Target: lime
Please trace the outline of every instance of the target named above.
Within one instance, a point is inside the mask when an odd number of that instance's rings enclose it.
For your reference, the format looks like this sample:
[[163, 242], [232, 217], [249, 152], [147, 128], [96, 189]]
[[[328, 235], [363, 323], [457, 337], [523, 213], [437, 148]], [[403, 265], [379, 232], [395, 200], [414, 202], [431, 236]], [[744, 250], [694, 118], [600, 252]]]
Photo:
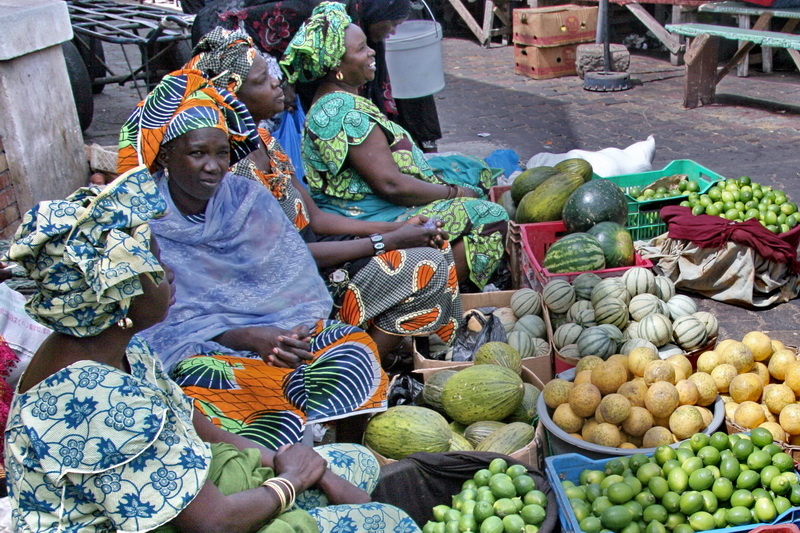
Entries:
[[714, 480], [715, 480], [721, 477], [721, 475], [720, 471], [718, 467], [714, 465], [709, 465], [704, 468], [708, 470], [712, 473]]
[[648, 482], [648, 488], [655, 498], [660, 499], [670, 490], [670, 488], [666, 479], [659, 476], [650, 478]]
[[647, 464], [641, 465], [636, 474], [637, 479], [643, 484], [641, 485], [646, 485], [652, 477], [660, 476], [662, 473], [661, 468], [657, 464], [648, 462]]
[[461, 517], [458, 522], [458, 527], [459, 531], [463, 533], [468, 532], [473, 532], [478, 531], [478, 524], [476, 519], [473, 515], [469, 514]]
[[701, 468], [691, 473], [689, 477], [689, 485], [692, 490], [701, 491], [708, 489], [714, 484], [714, 477], [711, 471], [705, 468]]
[[631, 475], [624, 478], [624, 483], [630, 485], [633, 490], [634, 495], [639, 493], [642, 489], [642, 483], [634, 476]]
[[772, 465], [768, 465], [762, 469], [760, 475], [761, 485], [765, 487], [769, 487], [771, 480], [780, 474], [780, 470], [776, 466]]
[[747, 470], [740, 473], [736, 481], [736, 487], [740, 489], [753, 490], [760, 482], [760, 478], [759, 473], [751, 470]]
[[719, 187], [716, 186], [712, 186], [707, 192], [708, 197], [713, 201], [717, 201], [721, 199], [722, 191]]
[[603, 511], [609, 507], [614, 506], [606, 496], [601, 496], [596, 499], [592, 504], [592, 510], [593, 514], [598, 515], [602, 514]]
[[650, 462], [649, 458], [645, 454], [637, 453], [630, 456], [629, 461], [629, 467], [634, 475], [638, 471], [639, 467]]
[[[517, 497], [513, 497], [514, 498], [510, 498], [515, 505], [516, 511], [517, 514], [523, 508], [525, 504], [523, 502], [521, 498]], [[578, 501], [585, 501], [583, 500], [575, 500]]]
[[601, 522], [604, 527], [613, 530], [619, 530], [628, 526], [632, 520], [632, 514], [625, 506], [619, 505], [615, 505], [604, 510], [601, 515]]
[[790, 489], [789, 495], [789, 499], [792, 505], [796, 506], [800, 505], [800, 485], [796, 484], [793, 484]]
[[[490, 488], [493, 482], [497, 482], [499, 480], [505, 481], [510, 483], [512, 481], [511, 477], [504, 473], [493, 474], [489, 481]], [[568, 488], [576, 485], [572, 482], [567, 480], [563, 480], [561, 484], [562, 484], [562, 488]]]
[[730, 525], [735, 526], [750, 524], [752, 521], [752, 515], [748, 508], [736, 506], [731, 508], [727, 512], [727, 520]]
[[620, 475], [613, 474], [606, 477], [600, 484], [601, 488], [605, 490], [610, 486], [616, 483], [624, 481], [624, 478]]
[[474, 514], [474, 509], [477, 502], [474, 500], [467, 500], [462, 503], [461, 511], [462, 515], [470, 515]]
[[703, 509], [704, 502], [701, 493], [697, 491], [687, 491], [681, 494], [679, 511], [686, 515], [690, 515]]
[[477, 489], [478, 487], [477, 483], [472, 479], [467, 479], [462, 485], [462, 490], [469, 489]]
[[634, 495], [632, 487], [626, 483], [622, 482], [620, 483], [616, 483], [607, 488], [606, 495], [611, 502], [615, 504], [622, 504], [632, 499]]
[[712, 486], [712, 492], [719, 500], [724, 501], [728, 501], [730, 498], [734, 490], [733, 482], [727, 478], [721, 477], [715, 480]]
[[696, 531], [701, 531], [713, 529], [715, 526], [715, 522], [713, 517], [709, 512], [701, 511], [691, 515], [688, 520], [691, 527]]
[[680, 467], [680, 463], [676, 460], [675, 459], [671, 459], [664, 463], [662, 467], [662, 471], [664, 476], [667, 476], [671, 470], [675, 468], [679, 468]]
[[659, 522], [654, 520], [647, 524], [645, 529], [645, 533], [665, 533], [667, 532], [666, 528], [663, 524]]
[[480, 533], [502, 533], [504, 530], [503, 523], [501, 518], [497, 516], [490, 516], [483, 521], [480, 526]]
[[[770, 490], [777, 495], [784, 495], [788, 493], [791, 489], [792, 485], [786, 477], [785, 475], [778, 475], [772, 479], [769, 485]], [[793, 473], [788, 475], [794, 475]]]
[[663, 506], [658, 504], [654, 504], [644, 508], [642, 517], [645, 522], [648, 523], [655, 520], [656, 521], [663, 524], [666, 520], [668, 516], [667, 509]]
[[674, 491], [680, 494], [684, 492], [688, 486], [689, 475], [680, 467], [672, 469], [667, 477], [667, 479], [670, 490]]
[[679, 463], [683, 463], [687, 459], [696, 456], [692, 450], [688, 441], [684, 441], [676, 450], [676, 458]]
[[746, 186], [751, 184], [751, 178], [745, 175], [744, 175], [742, 176], [741, 176], [736, 180], [738, 185], [742, 186]]
[[641, 505], [637, 502], [632, 500], [624, 504], [624, 505], [631, 513], [633, 521], [637, 521], [641, 519], [643, 513], [643, 509]]
[[599, 533], [602, 529], [602, 524], [599, 518], [591, 516], [580, 521], [579, 525], [581, 530], [586, 533]]
[[445, 533], [458, 533], [460, 532], [459, 525], [460, 520], [450, 520], [452, 521], [447, 521], [445, 524]]
[[646, 508], [656, 503], [656, 498], [647, 490], [641, 492], [635, 496], [634, 500], [638, 503], [644, 508]]
[[752, 496], [754, 501], [758, 499], [763, 497], [767, 498], [771, 498], [771, 496], [769, 492], [765, 489], [761, 487], [757, 487], [751, 491]]
[[792, 507], [792, 505], [786, 497], [782, 496], [776, 496], [773, 500], [776, 510], [779, 515], [783, 513]]
[[496, 458], [491, 461], [489, 465], [488, 470], [493, 474], [505, 473], [508, 467], [506, 460], [500, 458]]
[[662, 468], [667, 461], [676, 459], [677, 455], [675, 449], [671, 447], [666, 445], [661, 446], [657, 447], [653, 455], [655, 459], [657, 464]]
[[473, 479], [478, 487], [484, 486], [488, 485], [489, 480], [493, 474], [487, 469], [480, 469], [474, 474]]
[[444, 505], [438, 505], [433, 507], [432, 511], [435, 522], [440, 522], [444, 521], [444, 517], [446, 512], [451, 510], [450, 506]]
[[625, 467], [620, 459], [610, 459], [606, 464], [605, 471], [606, 475], [613, 474], [621, 475], [625, 468]]
[[680, 507], [680, 495], [673, 491], [669, 491], [662, 497], [661, 503], [666, 509], [669, 513], [673, 513], [678, 511]]
[[773, 442], [768, 444], [763, 447], [762, 446], [762, 450], [767, 452], [773, 457], [778, 453], [782, 452], [781, 448], [778, 445]]
[[422, 531], [424, 533], [433, 533], [434, 525], [435, 527], [436, 522], [433, 521], [429, 521], [423, 526]]
[[458, 521], [462, 515], [460, 511], [456, 509], [450, 509], [444, 513], [443, 521], [446, 522], [454, 521]]
[[[536, 504], [545, 507], [547, 504], [547, 498], [545, 494], [541, 491], [537, 490], [530, 490], [523, 498], [523, 502], [525, 505], [532, 504]], [[590, 491], [596, 490], [598, 495], [600, 490], [599, 486], [595, 486], [594, 489], [590, 489], [591, 485], [586, 488], [587, 498]]]
[[527, 468], [520, 464], [516, 464], [508, 467], [505, 473], [513, 479], [517, 477], [522, 475], [527, 474]]
[[752, 442], [748, 439], [744, 438], [740, 438], [733, 446], [732, 450], [736, 458], [741, 462], [746, 461], [750, 455], [754, 450], [754, 446]]
[[517, 507], [515, 503], [509, 498], [499, 498], [493, 505], [494, 511], [496, 516], [502, 518], [509, 515], [517, 513]]
[[665, 524], [666, 528], [671, 531], [674, 531], [675, 527], [681, 524], [686, 524], [686, 518], [683, 514], [679, 513], [670, 513]]
[[723, 432], [719, 431], [713, 434], [709, 439], [709, 444], [715, 448], [720, 452], [729, 448], [728, 435]]
[[[585, 486], [586, 500], [590, 503], [594, 501], [598, 496], [602, 495], [602, 490], [598, 484], [590, 484]], [[540, 505], [544, 505], [543, 503], [536, 501], [528, 501], [528, 495], [530, 492], [524, 496], [524, 502], [527, 504], [532, 503], [536, 503]]]
[[751, 492], [747, 490], [743, 489], [739, 489], [734, 491], [730, 499], [730, 504], [733, 508], [739, 506], [748, 508], [752, 507], [754, 502], [754, 498]]
[[489, 484], [492, 493], [497, 499], [510, 498], [516, 496], [517, 492], [513, 482], [506, 476], [503, 478], [493, 476], [493, 477]]
[[[518, 496], [523, 496], [533, 489], [535, 488], [535, 481], [529, 475], [525, 474], [514, 477], [512, 482]], [[573, 487], [579, 490], [583, 494], [582, 496], [585, 500], [585, 491], [583, 487]]]
[[587, 477], [587, 482], [591, 484], [591, 483], [595, 483], [600, 484], [604, 480], [606, 476], [604, 472], [600, 470], [593, 470], [588, 473], [586, 477]]
[[713, 515], [715, 522], [715, 526], [717, 529], [727, 527], [727, 509], [723, 508], [719, 508]]
[[688, 474], [690, 474], [697, 470], [701, 469], [704, 465], [702, 459], [698, 457], [690, 457], [683, 462], [681, 466], [684, 471]]
[[690, 439], [691, 449], [696, 453], [705, 446], [709, 445], [709, 436], [703, 433], [695, 433]]
[[483, 522], [487, 518], [494, 515], [494, 509], [492, 504], [488, 502], [484, 501], [477, 501], [473, 510], [473, 515], [478, 522]]
[[696, 192], [700, 190], [700, 186], [698, 182], [693, 180], [687, 180], [685, 190], [688, 192]]
[[707, 512], [712, 513], [716, 511], [719, 505], [718, 500], [714, 494], [709, 490], [700, 491], [703, 498], [703, 510]]
[[730, 479], [731, 481], [735, 481], [738, 477], [741, 472], [741, 467], [739, 461], [734, 457], [727, 457], [722, 459], [719, 467], [721, 475], [726, 478]]
[[481, 501], [489, 503], [490, 505], [494, 503], [497, 499], [491, 491], [490, 489], [485, 491], [479, 491], [478, 495], [476, 499], [477, 502], [481, 502]]
[[771, 523], [777, 516], [777, 511], [774, 504], [770, 498], [758, 498], [754, 505], [754, 517], [758, 522]]
[[522, 533], [525, 531], [525, 527], [526, 523], [518, 514], [514, 514], [506, 516], [502, 518], [505, 533]]
[[791, 456], [783, 452], [780, 452], [773, 455], [771, 459], [772, 464], [778, 468], [782, 472], [787, 472], [793, 470], [794, 466], [793, 460]]
[[702, 448], [697, 452], [697, 456], [702, 460], [705, 466], [712, 465], [718, 465], [721, 459], [720, 452], [716, 447], [710, 445]]
[[762, 450], [755, 450], [748, 456], [747, 460], [747, 464], [750, 469], [759, 471], [768, 465], [771, 465], [771, 457], [769, 453]]

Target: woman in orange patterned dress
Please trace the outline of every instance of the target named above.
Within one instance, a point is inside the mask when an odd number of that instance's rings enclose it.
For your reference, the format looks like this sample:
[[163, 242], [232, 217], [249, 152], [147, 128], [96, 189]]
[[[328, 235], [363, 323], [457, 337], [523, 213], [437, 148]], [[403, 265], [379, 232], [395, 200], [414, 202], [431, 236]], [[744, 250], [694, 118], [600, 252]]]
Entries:
[[[435, 227], [425, 228], [425, 217], [418, 217], [404, 223], [361, 221], [320, 210], [295, 175], [293, 166], [286, 153], [266, 129], [259, 128], [260, 148], [232, 167], [232, 173], [259, 181], [271, 191], [306, 242], [334, 299], [335, 310], [332, 318], [366, 329], [375, 340], [382, 358], [405, 336], [437, 334], [447, 344], [453, 339], [461, 314], [457, 277], [451, 250], [445, 234]], [[202, 39], [195, 50], [196, 55], [186, 67], [202, 70], [218, 88], [229, 90], [247, 107], [256, 122], [267, 120], [283, 110], [284, 105], [280, 71], [274, 58], [260, 55], [245, 32], [217, 28]]]

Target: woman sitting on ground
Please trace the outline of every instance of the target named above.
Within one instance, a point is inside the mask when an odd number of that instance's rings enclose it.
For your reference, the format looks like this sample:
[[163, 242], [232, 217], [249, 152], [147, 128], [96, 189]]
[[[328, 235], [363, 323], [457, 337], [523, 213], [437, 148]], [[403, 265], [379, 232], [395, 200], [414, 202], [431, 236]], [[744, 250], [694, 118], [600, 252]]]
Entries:
[[228, 173], [229, 165], [249, 153], [259, 140], [247, 109], [227, 91], [218, 91], [197, 70], [184, 70], [167, 75], [136, 109], [121, 129], [119, 169], [122, 173], [140, 161], [152, 169], [162, 169], [154, 177], [168, 208], [166, 216], [150, 224], [162, 248], [163, 257], [176, 272], [176, 302], [165, 321], [144, 333], [176, 381], [196, 402], [201, 411], [222, 428], [246, 436], [271, 449], [301, 440], [305, 421], [319, 423], [385, 409], [387, 379], [380, 366], [374, 342], [365, 332], [353, 326], [326, 320], [331, 312], [331, 299], [307, 248], [270, 193], [260, 184]]
[[383, 116], [370, 101], [358, 95], [358, 88], [372, 78], [375, 72], [374, 51], [368, 47], [365, 33], [350, 21], [342, 5], [334, 2], [325, 2], [317, 7], [292, 40], [281, 63], [288, 75], [288, 81], [323, 79], [308, 114], [303, 142], [303, 160], [311, 196], [321, 209], [354, 218], [373, 221], [401, 221], [417, 215], [440, 219], [451, 239], [459, 280], [469, 279], [481, 290], [487, 282], [502, 259], [508, 216], [501, 206], [478, 198], [483, 195], [480, 188], [436, 176], [406, 131]]
[[[65, 200], [42, 202], [26, 214], [9, 251], [10, 259], [22, 265], [39, 290], [26, 305], [30, 314], [54, 331], [40, 347], [19, 382], [6, 429], [5, 460], [14, 531], [79, 531], [84, 532], [145, 531], [308, 533], [342, 531], [374, 532], [377, 522], [396, 532], [419, 531], [409, 517], [397, 508], [369, 502], [369, 494], [326, 468], [326, 459], [343, 474], [349, 465], [350, 479], [371, 490], [379, 468], [366, 450], [355, 445], [330, 445], [316, 451], [296, 443], [273, 452], [241, 436], [222, 431], [193, 409], [191, 401], [167, 375], [149, 346], [137, 334], [164, 319], [174, 298], [173, 271], [159, 260], [159, 248], [146, 223], [166, 208], [147, 169], [139, 168], [119, 177], [102, 192], [95, 188], [79, 190]], [[295, 507], [296, 503], [310, 506], [306, 512]]]
[[[420, 225], [427, 219], [418, 217], [405, 222], [387, 222], [359, 220], [320, 210], [295, 175], [293, 166], [283, 149], [266, 129], [259, 128], [260, 148], [232, 167], [231, 172], [263, 183], [272, 193], [306, 242], [332, 295], [336, 312], [333, 318], [366, 329], [377, 343], [383, 361], [403, 336], [437, 334], [446, 344], [452, 340], [462, 314], [455, 267], [449, 245], [440, 231]], [[280, 83], [281, 71], [272, 56], [261, 57], [244, 30], [233, 31], [217, 28], [202, 39], [196, 48], [197, 54], [186, 67], [200, 69], [218, 88], [230, 90], [245, 105], [257, 123], [268, 119], [283, 110], [283, 94]], [[420, 273], [429, 270], [447, 278], [443, 289], [436, 294], [435, 289], [443, 283]], [[385, 247], [380, 250], [373, 249], [376, 241]]]

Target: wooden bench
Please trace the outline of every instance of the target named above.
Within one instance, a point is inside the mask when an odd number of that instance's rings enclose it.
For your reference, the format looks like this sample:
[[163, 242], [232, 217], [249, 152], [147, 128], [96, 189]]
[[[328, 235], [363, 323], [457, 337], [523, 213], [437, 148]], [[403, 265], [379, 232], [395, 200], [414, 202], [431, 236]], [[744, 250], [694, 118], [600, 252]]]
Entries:
[[[746, 55], [756, 45], [767, 46], [786, 49], [800, 69], [800, 35], [766, 30], [772, 18], [772, 12], [766, 10], [760, 17], [752, 29], [746, 29], [696, 23], [667, 25], [666, 29], [675, 34], [691, 38], [684, 57], [686, 64], [684, 107], [695, 108], [700, 105], [714, 103], [716, 86]], [[731, 60], [721, 69], [717, 70], [719, 39], [729, 39], [743, 42]]]

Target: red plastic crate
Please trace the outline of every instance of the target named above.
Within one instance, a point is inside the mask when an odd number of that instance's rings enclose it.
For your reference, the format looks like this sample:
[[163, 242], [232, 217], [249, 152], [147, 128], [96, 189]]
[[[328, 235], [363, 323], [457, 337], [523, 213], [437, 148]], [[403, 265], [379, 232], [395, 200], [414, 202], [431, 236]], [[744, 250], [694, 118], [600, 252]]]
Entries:
[[[546, 251], [561, 237], [568, 233], [562, 221], [531, 224], [521, 224], [523, 250], [522, 265], [523, 273], [528, 279], [531, 288], [543, 287], [550, 281], [556, 279], [563, 279], [571, 283], [583, 272], [561, 273], [552, 273], [542, 266]], [[591, 271], [602, 278], [618, 276], [633, 267], [653, 268], [652, 262], [635, 253], [635, 264], [630, 267], [620, 267]]]
[[751, 533], [800, 533], [800, 528], [793, 524], [777, 524], [773, 525], [760, 526], [752, 530], [751, 529]]

